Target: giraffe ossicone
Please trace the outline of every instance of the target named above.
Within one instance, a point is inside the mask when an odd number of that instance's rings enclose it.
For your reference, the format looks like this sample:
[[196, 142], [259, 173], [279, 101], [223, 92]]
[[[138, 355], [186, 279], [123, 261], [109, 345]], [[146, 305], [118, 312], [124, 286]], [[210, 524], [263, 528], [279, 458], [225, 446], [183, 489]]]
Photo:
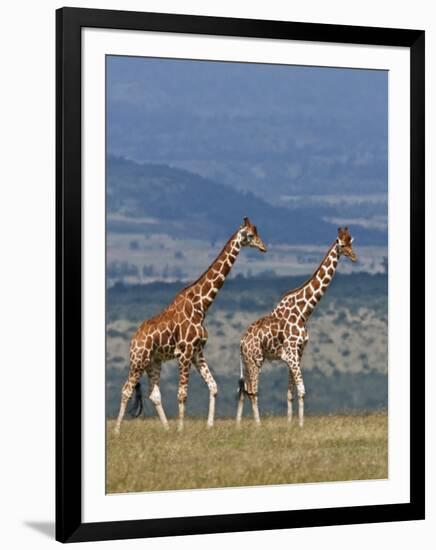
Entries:
[[[242, 247], [254, 247], [266, 253], [266, 247], [259, 235], [256, 227], [245, 217], [243, 223], [227, 242], [215, 260], [198, 279], [178, 293], [170, 304], [159, 314], [143, 322], [131, 339], [130, 348], [130, 367], [128, 377], [122, 389], [120, 409], [115, 428], [115, 433], [119, 433], [127, 404], [145, 371], [148, 375], [149, 383], [149, 396], [164, 427], [168, 429], [168, 423], [162, 403], [160, 389], [160, 377], [162, 362], [177, 358], [179, 365], [179, 384], [178, 391], [179, 415], [178, 428], [182, 430], [185, 411], [185, 403], [188, 393], [188, 384], [191, 365], [194, 365], [209, 389], [209, 407], [207, 424], [210, 428], [214, 424], [215, 402], [217, 391], [217, 386], [203, 354], [208, 335], [204, 322], [207, 311], [227, 277]], [[135, 395], [142, 395], [138, 389]]]
[[339, 227], [337, 237], [318, 267], [310, 278], [299, 287], [288, 292], [283, 296], [271, 313], [259, 319], [250, 325], [241, 338], [240, 347], [241, 356], [239, 394], [236, 419], [238, 426], [241, 422], [245, 393], [250, 397], [255, 422], [260, 424], [260, 416], [258, 408], [258, 387], [260, 370], [265, 360], [283, 360], [289, 368], [287, 397], [288, 409], [288, 421], [292, 420], [292, 405], [295, 388], [298, 396], [299, 424], [302, 428], [304, 421], [304, 403], [305, 389], [301, 367], [302, 355], [309, 338], [306, 324], [330, 283], [335, 273], [340, 256], [344, 256], [355, 262], [357, 257], [352, 247], [353, 240], [347, 227]]

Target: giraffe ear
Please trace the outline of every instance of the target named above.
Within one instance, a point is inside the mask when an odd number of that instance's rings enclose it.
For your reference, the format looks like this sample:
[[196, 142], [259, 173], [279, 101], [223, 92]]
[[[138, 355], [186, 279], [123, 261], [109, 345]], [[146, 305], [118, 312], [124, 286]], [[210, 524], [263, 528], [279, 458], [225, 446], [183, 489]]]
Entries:
[[245, 216], [243, 219], [245, 225], [247, 225], [251, 222], [249, 222], [249, 218]]

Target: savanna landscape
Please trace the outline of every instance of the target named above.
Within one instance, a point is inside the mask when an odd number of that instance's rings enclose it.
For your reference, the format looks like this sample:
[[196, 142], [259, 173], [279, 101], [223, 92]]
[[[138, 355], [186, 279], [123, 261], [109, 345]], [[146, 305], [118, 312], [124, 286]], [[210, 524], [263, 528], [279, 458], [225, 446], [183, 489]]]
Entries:
[[194, 369], [190, 378], [186, 424], [183, 433], [176, 432], [178, 369], [175, 361], [166, 363], [162, 368], [161, 388], [163, 403], [170, 420], [170, 432], [164, 431], [149, 400], [147, 379], [143, 379], [144, 410], [140, 418], [124, 420], [119, 438], [113, 434], [114, 418], [118, 411], [120, 391], [128, 372], [126, 360], [130, 337], [143, 317], [151, 316], [173, 297], [182, 283], [157, 283], [146, 285], [116, 285], [107, 292], [110, 309], [107, 336], [107, 492], [122, 492], [364, 479], [382, 479], [387, 477], [388, 397], [387, 354], [387, 276], [363, 274], [337, 275], [310, 323], [311, 338], [303, 359], [303, 371], [306, 388], [306, 421], [303, 429], [299, 429], [297, 418], [289, 425], [286, 418], [287, 367], [279, 362], [266, 364], [261, 373], [259, 396], [262, 424], [258, 429], [253, 423], [250, 404], [246, 403], [242, 426], [238, 430], [234, 420], [239, 372], [239, 340], [242, 330], [278, 299], [289, 285], [295, 286], [299, 278], [235, 278], [228, 281], [215, 301], [208, 316], [209, 340], [205, 350], [209, 365], [218, 384], [217, 419], [212, 430], [206, 428], [208, 389]]
[[[336, 275], [309, 323], [310, 340], [304, 355], [302, 365], [307, 393], [305, 401], [307, 413], [321, 413], [382, 410], [387, 408], [387, 342], [387, 276], [382, 274], [372, 275], [363, 273], [352, 275]], [[236, 413], [236, 393], [239, 375], [239, 345], [241, 334], [251, 322], [268, 312], [287, 290], [296, 286], [304, 277], [266, 277], [253, 278], [236, 277], [226, 282], [209, 311], [206, 324], [209, 334], [205, 352], [211, 370], [218, 384], [217, 415], [232, 416]], [[169, 283], [157, 282], [146, 285], [116, 285], [108, 290], [107, 355], [107, 415], [112, 418], [117, 414], [121, 388], [128, 373], [128, 354], [130, 338], [143, 320], [152, 316], [162, 309], [185, 284], [179, 282]], [[261, 412], [272, 414], [284, 414], [286, 409], [287, 368], [278, 361], [262, 367], [259, 396]], [[176, 362], [172, 361], [163, 365], [161, 389], [165, 409], [171, 416], [177, 413], [177, 398], [178, 370]], [[205, 415], [207, 410], [208, 391], [195, 369], [190, 379], [190, 391], [187, 403], [187, 414]], [[154, 416], [154, 406], [146, 399], [145, 415]], [[147, 392], [147, 379], [142, 385]]]
[[[106, 480], [108, 493], [386, 478], [388, 474], [388, 298], [387, 73], [380, 71], [113, 57], [107, 57], [106, 260], [106, 392], [107, 446]], [[140, 324], [165, 308], [179, 291], [205, 271], [246, 215], [255, 224], [268, 249], [266, 254], [244, 248], [209, 310], [205, 322], [209, 335], [204, 354], [218, 386], [215, 426], [207, 431], [208, 389], [194, 368], [190, 377], [184, 432], [176, 432], [178, 367], [174, 360], [163, 364], [160, 389], [171, 429], [163, 431], [149, 398], [147, 379], [142, 380], [143, 411], [137, 419], [127, 414], [117, 438], [113, 432], [122, 387], [128, 374], [129, 341]], [[310, 338], [301, 363], [306, 391], [304, 428], [286, 422], [287, 368], [279, 362], [265, 364], [260, 375], [259, 402], [262, 425], [256, 429], [247, 400], [240, 430], [235, 427], [241, 334], [252, 322], [270, 311], [283, 294], [309, 278], [344, 224], [350, 228], [359, 262], [340, 261], [335, 277], [307, 325]]]

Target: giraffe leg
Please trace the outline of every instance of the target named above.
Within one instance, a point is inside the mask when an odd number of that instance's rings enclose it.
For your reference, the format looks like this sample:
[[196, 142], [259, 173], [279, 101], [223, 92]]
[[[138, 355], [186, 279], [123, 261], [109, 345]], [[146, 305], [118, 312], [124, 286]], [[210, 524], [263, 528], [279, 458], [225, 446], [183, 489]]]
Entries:
[[292, 423], [293, 407], [293, 394], [295, 387], [293, 376], [291, 369], [289, 369], [288, 374], [288, 381], [287, 402], [287, 417], [288, 423]]
[[256, 425], [260, 425], [261, 421], [260, 422], [260, 417], [258, 405], [258, 395], [256, 394], [249, 394], [252, 406], [254, 420]]
[[124, 417], [128, 401], [129, 401], [137, 384], [138, 383], [143, 371], [142, 365], [140, 360], [131, 361], [130, 371], [127, 379], [122, 389], [121, 396], [121, 400], [119, 413], [114, 431], [117, 436], [120, 432], [121, 423]]
[[259, 370], [255, 366], [249, 373], [247, 381], [247, 393], [249, 397], [251, 402], [254, 420], [256, 425], [260, 425], [260, 417], [258, 405], [258, 386]]
[[236, 420], [238, 425], [240, 424], [242, 415], [244, 392], [248, 395], [251, 402], [254, 420], [256, 425], [260, 425], [260, 417], [258, 405], [258, 385], [260, 369], [263, 362], [263, 357], [258, 347], [251, 349], [249, 353], [243, 351], [243, 348], [241, 344], [241, 375], [240, 384], [244, 384], [244, 388], [240, 388]]
[[305, 389], [301, 367], [301, 362], [303, 353], [308, 341], [308, 335], [306, 332], [306, 338], [301, 346], [298, 351], [298, 366], [295, 370], [294, 378], [294, 382], [297, 389], [298, 398], [299, 402], [299, 426], [302, 428], [304, 424], [304, 405]]
[[160, 386], [160, 379], [161, 363], [154, 360], [147, 369], [147, 373], [149, 381], [149, 397], [154, 405], [159, 418], [164, 428], [164, 429], [168, 430], [169, 428], [168, 422], [163, 408], [161, 400]]
[[183, 430], [184, 423], [185, 405], [187, 397], [190, 367], [192, 359], [192, 354], [187, 354], [179, 357], [179, 380], [178, 397], [179, 411], [178, 428], [178, 432]]
[[[287, 363], [297, 391], [298, 399], [298, 410], [299, 426], [302, 428], [304, 424], [304, 404], [305, 388], [300, 365], [301, 354], [296, 347], [290, 347], [284, 354], [283, 358]], [[288, 390], [288, 397], [289, 395], [289, 388]]]
[[213, 427], [214, 421], [216, 396], [218, 391], [216, 383], [204, 357], [202, 349], [198, 354], [195, 363], [197, 369], [204, 381], [207, 385], [209, 389], [209, 407], [207, 424], [208, 428]]
[[263, 363], [263, 356], [261, 351], [258, 347], [254, 347], [252, 351], [253, 355], [251, 359], [245, 358], [244, 363], [244, 377], [246, 381], [247, 389], [247, 393], [251, 401], [254, 420], [256, 425], [260, 425], [260, 417], [258, 405], [258, 391], [260, 370]]
[[305, 387], [299, 366], [295, 375], [297, 392], [298, 396], [298, 408], [299, 426], [302, 428], [304, 424], [304, 407]]

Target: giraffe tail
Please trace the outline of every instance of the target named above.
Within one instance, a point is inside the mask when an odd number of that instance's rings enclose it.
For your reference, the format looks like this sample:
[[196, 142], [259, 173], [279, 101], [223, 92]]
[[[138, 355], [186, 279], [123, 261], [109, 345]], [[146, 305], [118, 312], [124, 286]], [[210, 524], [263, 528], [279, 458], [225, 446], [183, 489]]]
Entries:
[[243, 361], [242, 356], [241, 354], [240, 361], [240, 375], [237, 393], [237, 394], [239, 398], [242, 394], [246, 393], [246, 389], [244, 377], [243, 372]]
[[134, 399], [133, 404], [129, 412], [129, 413], [132, 417], [136, 418], [140, 416], [143, 410], [143, 402], [141, 386], [139, 382], [138, 382], [135, 387], [134, 392]]

